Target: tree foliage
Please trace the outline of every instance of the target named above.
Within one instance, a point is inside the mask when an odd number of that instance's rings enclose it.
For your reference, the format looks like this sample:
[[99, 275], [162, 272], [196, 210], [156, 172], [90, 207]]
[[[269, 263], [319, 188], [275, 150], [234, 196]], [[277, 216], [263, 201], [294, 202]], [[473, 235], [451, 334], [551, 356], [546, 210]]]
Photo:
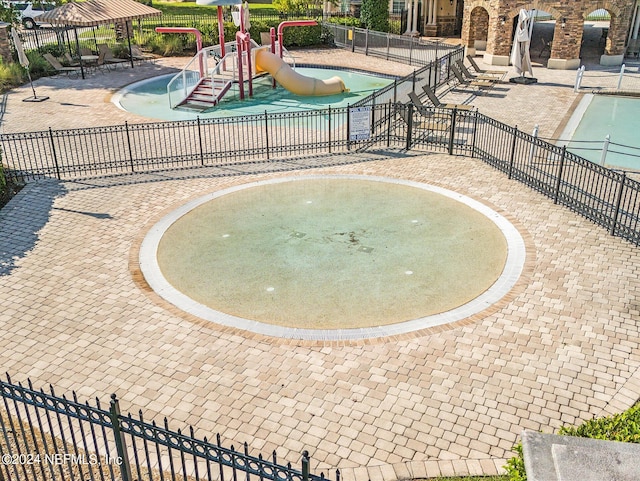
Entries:
[[389, 22], [388, 0], [363, 0], [361, 8], [360, 17], [361, 21], [366, 28], [373, 30], [384, 32], [388, 32]]

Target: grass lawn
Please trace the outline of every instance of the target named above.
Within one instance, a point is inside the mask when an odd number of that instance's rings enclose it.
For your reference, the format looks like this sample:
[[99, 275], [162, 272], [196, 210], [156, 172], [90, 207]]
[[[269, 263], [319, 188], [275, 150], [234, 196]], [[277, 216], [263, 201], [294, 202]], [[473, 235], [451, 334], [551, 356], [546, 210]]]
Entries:
[[[152, 6], [167, 14], [174, 15], [199, 15], [205, 13], [216, 15], [217, 10], [217, 6], [212, 6], [196, 5], [195, 1], [183, 2], [168, 2], [154, 1]], [[250, 3], [250, 11], [254, 11], [259, 10], [264, 13], [269, 13], [278, 14], [277, 10], [274, 9], [270, 3], [262, 4], [254, 3]]]

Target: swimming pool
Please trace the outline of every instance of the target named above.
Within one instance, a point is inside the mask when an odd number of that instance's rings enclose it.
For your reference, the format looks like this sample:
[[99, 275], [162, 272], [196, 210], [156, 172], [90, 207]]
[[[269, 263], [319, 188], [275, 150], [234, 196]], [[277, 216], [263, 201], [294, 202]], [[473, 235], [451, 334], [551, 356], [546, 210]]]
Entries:
[[274, 90], [271, 85], [271, 77], [267, 76], [254, 80], [254, 96], [240, 101], [236, 87], [228, 92], [218, 106], [206, 112], [196, 112], [183, 109], [170, 109], [166, 89], [167, 84], [173, 75], [159, 76], [129, 85], [113, 96], [112, 100], [118, 107], [141, 116], [162, 120], [193, 120], [197, 118], [214, 118], [269, 113], [274, 113], [297, 110], [313, 110], [344, 107], [353, 104], [374, 92], [390, 84], [393, 78], [358, 72], [325, 68], [297, 67], [296, 72], [309, 77], [320, 79], [327, 79], [337, 75], [341, 77], [350, 91], [346, 93], [319, 97], [299, 96], [291, 93], [279, 86]]
[[609, 167], [630, 170], [640, 170], [640, 138], [637, 132], [637, 114], [640, 109], [640, 98], [591, 94], [584, 97], [578, 106], [560, 138], [569, 141], [566, 145], [568, 150], [595, 163], [601, 163], [602, 147], [606, 136], [610, 135], [610, 142], [620, 145], [610, 145], [606, 157], [605, 165]]

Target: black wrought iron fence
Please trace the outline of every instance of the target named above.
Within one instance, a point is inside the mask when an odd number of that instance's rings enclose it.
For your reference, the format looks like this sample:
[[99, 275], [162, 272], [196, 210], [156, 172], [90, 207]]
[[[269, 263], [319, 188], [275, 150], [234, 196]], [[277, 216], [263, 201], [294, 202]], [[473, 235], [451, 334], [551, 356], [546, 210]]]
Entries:
[[353, 104], [353, 106], [359, 107], [364, 106], [373, 106], [391, 102], [395, 103], [399, 102], [404, 103], [409, 102], [409, 92], [423, 92], [423, 86], [428, 86], [434, 91], [439, 87], [456, 78], [449, 67], [459, 59], [462, 59], [464, 54], [464, 48], [457, 48], [447, 53], [442, 52], [442, 56], [408, 75], [394, 80], [394, 82], [370, 95]]
[[[352, 26], [361, 27], [362, 23], [359, 17], [355, 17], [353, 13], [349, 12], [324, 12], [323, 17], [324, 21], [334, 24], [339, 24], [347, 27]], [[401, 13], [390, 14], [387, 22], [388, 28], [388, 33], [399, 35], [402, 33], [402, 25], [406, 23], [406, 12], [404, 9]]]
[[479, 158], [506, 174], [508, 178], [517, 180], [552, 199], [555, 204], [563, 205], [606, 229], [612, 235], [621, 237], [640, 246], [640, 182], [629, 178], [626, 173], [601, 166], [568, 151], [563, 147], [554, 145], [476, 112], [452, 110], [445, 117], [440, 110], [423, 107], [405, 106], [409, 111], [412, 124], [407, 131], [407, 149], [423, 148], [444, 151], [452, 155], [462, 155]]
[[290, 112], [215, 119], [200, 119], [189, 121], [117, 125], [97, 128], [57, 130], [7, 134], [0, 135], [0, 143], [8, 176], [17, 181], [25, 181], [46, 177], [61, 179], [73, 179], [111, 174], [148, 172], [166, 169], [202, 166], [223, 166], [241, 162], [266, 161], [277, 159], [352, 151], [387, 134], [385, 123], [392, 119], [387, 112], [391, 108], [389, 103], [373, 107], [372, 121], [370, 136], [365, 140], [350, 140], [349, 135], [349, 108], [331, 108], [314, 111]]
[[398, 61], [412, 65], [428, 65], [432, 62], [445, 58], [449, 53], [460, 52], [460, 58], [464, 57], [464, 49], [458, 45], [452, 45], [436, 41], [426, 40], [410, 36], [404, 36], [348, 26], [325, 22], [323, 26], [332, 34], [335, 45], [356, 52], [385, 59]]
[[[322, 481], [326, 479], [323, 473], [317, 475], [310, 473], [308, 452], [302, 452], [300, 469], [293, 468], [291, 463], [284, 464], [278, 460], [275, 451], [267, 458], [253, 455], [245, 442], [239, 451], [233, 446], [223, 447], [219, 435], [212, 441], [197, 438], [193, 428], [189, 426], [188, 433], [171, 429], [166, 418], [161, 426], [144, 420], [142, 410], [136, 415], [121, 413], [118, 399], [113, 394], [106, 409], [96, 397], [95, 405], [80, 402], [73, 391], [71, 400], [55, 394], [53, 387], [49, 387], [49, 392], [34, 389], [30, 380], [25, 387], [20, 383], [13, 383], [7, 374], [7, 381], [0, 381], [0, 391], [3, 402], [0, 419], [0, 478], [13, 481], [136, 480], [223, 480], [238, 481], [241, 472], [243, 480], [300, 481]], [[336, 471], [336, 481], [340, 480], [340, 472]]]
[[[611, 234], [620, 236], [640, 246], [640, 183], [619, 172], [593, 163], [559, 147], [474, 111], [439, 109], [405, 102], [400, 90], [420, 92], [420, 84], [445, 71], [433, 66], [418, 71], [366, 101], [352, 107], [215, 119], [139, 124], [68, 130], [54, 130], [0, 135], [0, 144], [7, 176], [17, 181], [41, 178], [74, 179], [114, 174], [143, 172], [204, 166], [221, 167], [250, 162], [266, 162], [282, 159], [296, 159], [300, 166], [306, 157], [354, 152], [374, 147], [388, 147], [437, 151], [479, 158], [516, 179], [607, 229]], [[352, 136], [351, 115], [355, 110], [365, 111], [370, 122], [367, 135]]]

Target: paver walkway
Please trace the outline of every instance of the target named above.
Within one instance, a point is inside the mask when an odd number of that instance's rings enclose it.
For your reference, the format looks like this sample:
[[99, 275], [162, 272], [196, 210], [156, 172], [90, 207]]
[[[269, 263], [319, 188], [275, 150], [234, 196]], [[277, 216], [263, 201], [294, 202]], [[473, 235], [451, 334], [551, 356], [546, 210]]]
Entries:
[[[16, 382], [31, 378], [36, 386], [54, 385], [59, 394], [75, 389], [82, 400], [117, 393], [124, 411], [144, 410], [146, 419], [169, 417], [174, 428], [194, 424], [200, 437], [220, 431], [224, 445], [247, 442], [255, 454], [277, 450], [279, 458], [296, 464], [303, 449], [311, 451], [313, 471], [340, 468], [345, 479], [389, 480], [398, 478], [455, 474], [491, 474], [499, 471], [523, 428], [550, 432], [564, 423], [574, 423], [630, 407], [640, 396], [640, 280], [638, 274], [640, 250], [490, 168], [478, 160], [442, 155], [421, 155], [303, 171], [387, 176], [429, 183], [457, 191], [489, 205], [511, 219], [527, 242], [527, 270], [513, 291], [494, 308], [468, 322], [428, 335], [403, 337], [352, 345], [281, 342], [193, 321], [172, 311], [140, 288], [132, 273], [131, 255], [144, 233], [162, 214], [188, 200], [219, 189], [280, 174], [215, 177], [196, 171], [117, 177], [111, 181], [43, 182], [28, 185], [0, 214], [0, 362]], [[138, 121], [103, 101], [111, 89], [145, 74], [141, 69], [127, 72], [125, 81], [105, 73], [82, 83], [64, 78], [41, 80], [36, 87], [51, 96], [48, 119], [32, 113], [41, 106], [19, 102], [25, 90], [9, 93], [3, 120], [5, 132]], [[539, 122], [543, 131], [553, 133], [576, 96], [570, 92], [574, 73], [541, 71], [539, 87], [505, 85], [504, 98], [478, 97], [475, 102], [483, 113], [528, 128]], [[540, 119], [517, 117], [512, 105], [519, 91], [548, 113]], [[339, 51], [342, 62], [354, 59]]]

